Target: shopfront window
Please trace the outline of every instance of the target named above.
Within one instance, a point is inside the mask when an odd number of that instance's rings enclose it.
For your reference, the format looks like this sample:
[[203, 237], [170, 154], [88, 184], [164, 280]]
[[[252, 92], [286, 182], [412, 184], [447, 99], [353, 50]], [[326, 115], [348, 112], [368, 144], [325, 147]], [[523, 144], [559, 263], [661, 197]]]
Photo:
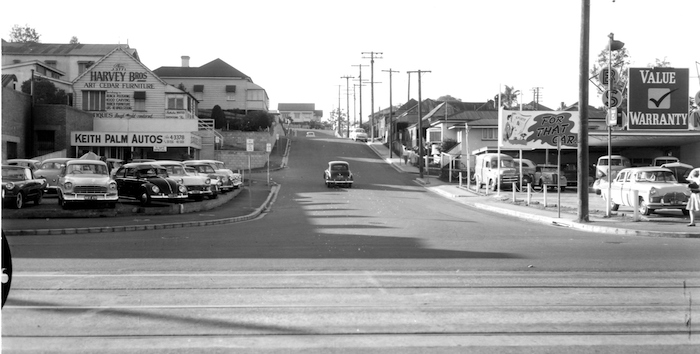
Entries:
[[86, 111], [105, 111], [106, 91], [82, 91], [82, 109]]
[[184, 99], [181, 97], [171, 97], [169, 98], [168, 99], [168, 105], [167, 109], [177, 109], [181, 110], [184, 109]]
[[146, 92], [140, 92], [136, 91], [138, 92], [134, 92], [134, 111], [146, 111]]

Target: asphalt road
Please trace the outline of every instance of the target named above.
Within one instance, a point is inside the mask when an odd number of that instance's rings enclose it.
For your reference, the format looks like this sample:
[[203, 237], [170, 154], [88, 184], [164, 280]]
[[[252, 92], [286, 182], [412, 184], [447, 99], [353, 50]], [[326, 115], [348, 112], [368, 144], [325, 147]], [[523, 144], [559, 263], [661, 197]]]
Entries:
[[[458, 204], [426, 191], [414, 182], [414, 175], [399, 173], [376, 157], [365, 144], [343, 140], [318, 132], [316, 138], [297, 137], [293, 142], [288, 167], [272, 175], [281, 186], [269, 214], [245, 223], [189, 228], [108, 233], [9, 237], [15, 268], [12, 291], [2, 314], [3, 352], [175, 352], [343, 352], [347, 351], [416, 352], [434, 351], [471, 352], [693, 352], [697, 347], [697, 330], [692, 327], [692, 296], [700, 283], [700, 244], [695, 239], [664, 239], [592, 234], [513, 220]], [[327, 188], [321, 178], [326, 162], [337, 159], [349, 161], [357, 183], [352, 189]]]

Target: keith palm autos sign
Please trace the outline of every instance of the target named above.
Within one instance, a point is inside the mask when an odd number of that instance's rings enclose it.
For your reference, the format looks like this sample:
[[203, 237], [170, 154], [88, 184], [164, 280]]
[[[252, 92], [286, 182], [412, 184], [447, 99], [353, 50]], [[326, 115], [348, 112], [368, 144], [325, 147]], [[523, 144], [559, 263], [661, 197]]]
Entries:
[[629, 68], [628, 122], [628, 129], [688, 129], [689, 93], [689, 69], [685, 68]]
[[577, 148], [580, 129], [579, 111], [517, 111], [501, 110], [499, 116], [499, 145], [504, 148], [514, 149], [563, 148]]

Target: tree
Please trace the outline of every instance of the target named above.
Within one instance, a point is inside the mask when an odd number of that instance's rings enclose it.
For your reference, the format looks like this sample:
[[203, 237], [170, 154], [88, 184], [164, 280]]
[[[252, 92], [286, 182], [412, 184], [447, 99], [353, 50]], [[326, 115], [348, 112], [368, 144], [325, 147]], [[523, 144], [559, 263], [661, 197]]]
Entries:
[[655, 60], [655, 64], [647, 64], [648, 67], [671, 67], [671, 65], [669, 61], [668, 62], [665, 56], [663, 59], [656, 58]]
[[[57, 89], [54, 83], [48, 80], [34, 78], [34, 95], [35, 103], [40, 104], [61, 104], [65, 105], [69, 104], [69, 97], [63, 89]], [[31, 80], [27, 80], [22, 83], [21, 89], [23, 93], [31, 94]]]
[[[516, 90], [512, 87], [506, 85], [504, 92], [500, 94], [502, 106], [506, 108], [511, 108], [518, 105], [518, 95], [520, 94], [520, 90]], [[498, 100], [498, 95], [496, 95], [495, 100]]]
[[24, 28], [18, 25], [16, 23], [11, 30], [10, 35], [10, 42], [16, 42], [25, 43], [29, 42], [40, 43], [40, 35], [36, 31], [36, 30], [32, 28], [25, 24]]
[[245, 131], [261, 131], [266, 129], [270, 127], [273, 120], [273, 116], [265, 111], [250, 111], [247, 115], [243, 117], [241, 124], [240, 130]]
[[441, 96], [435, 101], [457, 101], [461, 102], [461, 99], [456, 98], [450, 95], [443, 95], [445, 96]]
[[212, 109], [211, 113], [211, 117], [214, 121], [215, 127], [217, 129], [222, 129], [225, 125], [225, 121], [226, 119], [225, 114], [219, 105], [215, 105]]
[[79, 40], [78, 40], [77, 36], [72, 36], [72, 37], [69, 43], [72, 44], [80, 44]]

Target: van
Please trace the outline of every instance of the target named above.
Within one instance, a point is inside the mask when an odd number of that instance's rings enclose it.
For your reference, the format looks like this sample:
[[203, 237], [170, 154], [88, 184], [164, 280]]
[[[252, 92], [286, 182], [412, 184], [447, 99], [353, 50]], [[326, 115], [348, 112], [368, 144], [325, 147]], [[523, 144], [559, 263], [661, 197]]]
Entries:
[[653, 159], [653, 161], [652, 166], [656, 167], [661, 166], [665, 164], [676, 163], [680, 162], [678, 158], [677, 157], [669, 156], [660, 156], [662, 157], [657, 157]]
[[[477, 188], [481, 188], [482, 185], [486, 185], [490, 189], [496, 191], [499, 185], [502, 187], [512, 188], [512, 183], [517, 183], [519, 177], [515, 165], [514, 159], [510, 156], [505, 154], [491, 153], [476, 155], [475, 172], [474, 176]], [[500, 168], [499, 165], [499, 156], [500, 158]]]
[[626, 168], [631, 167], [631, 163], [628, 158], [620, 155], [611, 155], [610, 158], [612, 162], [609, 165], [609, 156], [607, 155], [599, 157], [596, 166], [596, 179], [606, 178], [606, 181], [610, 170], [612, 171], [610, 180], [614, 180], [620, 170]]

